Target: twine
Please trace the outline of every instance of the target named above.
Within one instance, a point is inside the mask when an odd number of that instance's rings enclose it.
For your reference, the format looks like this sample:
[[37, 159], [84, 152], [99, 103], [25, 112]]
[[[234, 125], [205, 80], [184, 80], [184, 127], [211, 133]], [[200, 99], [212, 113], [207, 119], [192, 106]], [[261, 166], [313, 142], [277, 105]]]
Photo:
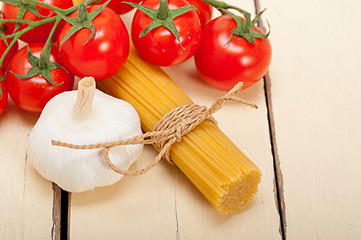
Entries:
[[[238, 91], [242, 88], [243, 83], [239, 82], [225, 95], [217, 99], [215, 103], [208, 108], [204, 106], [200, 106], [196, 104], [183, 105], [175, 108], [163, 116], [161, 120], [154, 127], [153, 131], [122, 140], [103, 143], [84, 145], [78, 145], [52, 140], [52, 145], [76, 149], [97, 149], [104, 148], [103, 153], [104, 160], [111, 169], [117, 173], [129, 176], [134, 176], [146, 173], [148, 171], [156, 165], [157, 165], [163, 156], [169, 163], [172, 163], [169, 154], [172, 144], [181, 141], [183, 137], [206, 119], [216, 122], [211, 116], [229, 102], [237, 102], [256, 108], [257, 106], [235, 96]], [[109, 159], [109, 150], [113, 147], [123, 145], [132, 145], [135, 144], [153, 144], [159, 153], [151, 163], [142, 169], [134, 171], [122, 170], [116, 167]]]

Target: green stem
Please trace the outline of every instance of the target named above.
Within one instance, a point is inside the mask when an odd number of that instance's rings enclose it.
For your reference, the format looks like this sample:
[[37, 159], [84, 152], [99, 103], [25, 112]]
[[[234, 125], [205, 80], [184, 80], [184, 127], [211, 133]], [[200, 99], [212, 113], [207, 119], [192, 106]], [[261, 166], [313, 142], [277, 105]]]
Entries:
[[232, 16], [235, 21], [237, 26], [238, 26], [239, 30], [243, 30], [245, 29], [244, 25], [245, 25], [241, 19], [231, 12], [227, 10], [223, 9], [222, 11], [226, 14], [230, 15], [231, 16]]
[[[24, 23], [28, 25], [30, 26], [27, 26], [32, 28], [30, 30], [41, 25], [43, 25], [47, 23], [50, 23], [56, 21], [57, 16], [53, 16], [55, 17], [47, 18], [42, 20], [36, 21], [23, 20], [13, 19], [0, 19], [0, 24], [7, 23]], [[12, 34], [10, 35], [6, 35], [9, 36], [14, 35]]]
[[[74, 6], [70, 8], [66, 9], [62, 9], [46, 3], [38, 1], [39, 0], [23, 0], [24, 4], [29, 3], [33, 3], [38, 5], [43, 6], [57, 12], [59, 12], [64, 15], [66, 16], [72, 13], [77, 10], [79, 6]], [[91, 5], [101, 1], [102, 0], [87, 0], [82, 4], [87, 5]]]
[[238, 11], [244, 15], [246, 18], [246, 15], [250, 15], [250, 13], [238, 7], [230, 5], [224, 2], [216, 0], [201, 0], [209, 4], [218, 9], [233, 9]]
[[[58, 20], [58, 15], [53, 17], [44, 19], [39, 21], [29, 21], [25, 20], [9, 19], [0, 19], [0, 24], [10, 22], [23, 23], [28, 25], [27, 27], [22, 30], [12, 34], [2, 37], [0, 38], [4, 40], [9, 38], [13, 38], [12, 42], [8, 46], [7, 48], [2, 55], [0, 59], [0, 67], [2, 64], [4, 59], [10, 50], [11, 48], [20, 37], [21, 36], [27, 32], [41, 25], [48, 23], [54, 22]], [[24, 5], [25, 4], [30, 3], [34, 3], [48, 8], [61, 13], [62, 14], [66, 16], [69, 15], [79, 9], [79, 6], [74, 6], [70, 8], [66, 9], [61, 9], [42, 2], [35, 0], [23, 0]], [[92, 5], [102, 0], [85, 0], [82, 5]], [[47, 43], [51, 38], [50, 36], [47, 40]]]
[[17, 23], [26, 24], [30, 26], [36, 27], [37, 26], [36, 21], [27, 20], [19, 19], [0, 19], [0, 24], [7, 23]]
[[[13, 39], [10, 45], [7, 46], [7, 48], [2, 55], [0, 59], [0, 66], [2, 66], [2, 64], [6, 56], [10, 50], [11, 48], [20, 37], [21, 36], [26, 33], [38, 26], [43, 25], [43, 24], [53, 22], [55, 19], [56, 21], [57, 16], [54, 16], [54, 17], [42, 20], [41, 20], [37, 22], [30, 21], [31, 23], [32, 24], [28, 26], [20, 31], [17, 32], [12, 34], [1, 37], [3, 40], [11, 38]], [[3, 22], [4, 19], [0, 19], [0, 22]], [[41, 25], [36, 23], [40, 23], [41, 21]]]
[[80, 8], [79, 6], [78, 21], [81, 23], [85, 21], [86, 19], [86, 15], [87, 9], [86, 5], [81, 4]]
[[102, 0], [87, 0], [83, 2], [85, 5], [91, 5], [100, 1]]
[[9, 44], [7, 48], [2, 55], [0, 59], [0, 69], [2, 66], [2, 64], [6, 56], [12, 47], [18, 39], [18, 37], [16, 38], [17, 37], [13, 38], [12, 42]]
[[[67, 16], [79, 9], [79, 5], [77, 5], [70, 8], [66, 9], [62, 9], [61, 8], [62, 12], [59, 12], [62, 14], [66, 16]], [[86, 6], [94, 4], [101, 1], [102, 0], [85, 0], [82, 4]], [[39, 2], [35, 0], [34, 0], [30, 0], [32, 1]], [[42, 4], [36, 3], [40, 5]]]
[[0, 59], [0, 67], [1, 67], [4, 60], [6, 56], [12, 47], [19, 38], [20, 36], [29, 31], [34, 28], [30, 26], [29, 26], [24, 29], [13, 34], [2, 37], [2, 39], [6, 39], [11, 38], [13, 39], [11, 43], [7, 46], [7, 48], [2, 55]]
[[230, 6], [226, 3], [221, 1], [213, 0], [201, 0], [217, 8], [227, 8]]
[[[26, 24], [32, 27], [30, 30], [41, 25], [52, 22], [56, 22], [57, 16], [53, 16], [55, 17], [47, 18], [42, 20], [36, 21], [21, 20], [15, 19], [0, 19], [0, 24], [9, 22], [22, 23]], [[79, 6], [74, 6], [70, 8], [66, 9], [61, 9], [45, 3], [37, 1], [38, 0], [25, 0], [24, 4], [28, 3], [32, 3], [47, 7], [55, 11], [57, 11], [66, 16], [74, 12], [79, 9]], [[82, 5], [91, 5], [100, 1], [102, 0], [85, 0]], [[13, 36], [13, 34], [7, 36]], [[12, 37], [8, 37], [6, 38], [10, 38]]]
[[38, 68], [43, 69], [48, 61], [49, 61], [50, 55], [51, 50], [52, 38], [56, 29], [58, 25], [62, 19], [60, 16], [57, 16], [57, 18], [47, 40], [40, 55], [39, 64]]
[[159, 7], [159, 11], [158, 18], [162, 20], [166, 19], [168, 16], [168, 1], [166, 0], [160, 0]]
[[[248, 12], [238, 7], [230, 5], [224, 2], [216, 0], [201, 0], [215, 7], [223, 14], [227, 14], [231, 16], [235, 21], [236, 23], [236, 27], [231, 31], [230, 36], [226, 44], [228, 44], [231, 40], [234, 34], [235, 35], [245, 38], [248, 42], [252, 44], [254, 43], [256, 38], [260, 38], [264, 39], [268, 37], [269, 33], [269, 32], [265, 35], [254, 31], [254, 26], [257, 21], [261, 15], [264, 11], [256, 15], [256, 16], [252, 21], [251, 18], [251, 14]], [[238, 16], [229, 11], [229, 9], [232, 9], [237, 11], [243, 15], [245, 19], [245, 20], [244, 24], [243, 22]]]
[[64, 9], [59, 8], [49, 4], [35, 0], [25, 0], [25, 3], [33, 3], [38, 5], [43, 6], [54, 11], [60, 12], [60, 13], [64, 14]]

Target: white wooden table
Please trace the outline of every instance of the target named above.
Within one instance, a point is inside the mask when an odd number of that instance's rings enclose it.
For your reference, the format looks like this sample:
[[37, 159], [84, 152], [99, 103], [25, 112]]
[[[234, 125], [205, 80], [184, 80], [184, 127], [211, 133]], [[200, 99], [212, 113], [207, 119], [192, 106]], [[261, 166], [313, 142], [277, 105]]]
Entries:
[[[259, 167], [263, 174], [258, 194], [250, 205], [241, 211], [231, 215], [220, 215], [176, 167], [163, 162], [146, 174], [136, 177], [125, 177], [115, 185], [84, 193], [68, 194], [41, 177], [26, 160], [26, 148], [27, 136], [39, 116], [19, 110], [11, 101], [0, 119], [0, 239], [212, 239], [361, 239], [361, 78], [359, 73], [361, 54], [360, 10], [361, 1], [351, 0], [342, 2], [333, 0], [305, 1], [256, 0], [227, 0], [251, 12], [268, 8], [260, 22], [261, 26], [266, 26], [265, 19], [271, 23], [271, 41], [273, 49], [272, 64], [266, 77], [254, 86], [241, 92], [240, 96], [259, 105], [258, 111], [239, 105], [228, 105], [215, 115], [221, 128]], [[203, 105], [209, 105], [224, 92], [212, 89], [198, 80], [192, 59], [181, 66], [164, 69], [194, 101]], [[134, 167], [140, 167], [156, 155], [156, 151], [148, 145]], [[133, 12], [122, 17], [129, 27]]]

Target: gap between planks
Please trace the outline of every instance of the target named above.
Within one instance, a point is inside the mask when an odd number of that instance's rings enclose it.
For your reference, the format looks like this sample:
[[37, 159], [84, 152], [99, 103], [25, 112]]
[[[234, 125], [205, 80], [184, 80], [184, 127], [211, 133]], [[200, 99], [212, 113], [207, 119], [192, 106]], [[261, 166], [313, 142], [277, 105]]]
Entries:
[[71, 195], [67, 192], [63, 190], [58, 186], [54, 183], [52, 184], [53, 192], [53, 210], [52, 215], [53, 225], [52, 229], [51, 238], [53, 240], [65, 240], [69, 239], [69, 222], [70, 206], [69, 204]]
[[53, 240], [60, 240], [61, 238], [61, 192], [62, 190], [54, 183], [52, 183], [53, 195], [53, 206], [52, 215], [53, 225], [52, 229], [51, 238]]
[[[268, 72], [263, 78], [264, 82], [264, 88], [267, 110], [271, 144], [273, 160], [273, 166], [275, 178], [274, 182], [275, 186], [274, 188], [276, 205], [278, 212], [280, 216], [280, 230], [279, 230], [283, 240], [287, 239], [286, 238], [287, 225], [286, 218], [286, 207], [284, 198], [283, 187], [283, 178], [278, 154], [276, 137], [272, 106], [271, 85], [271, 79]], [[265, 32], [269, 31], [261, 17], [256, 24]], [[261, 9], [260, 0], [254, 0], [256, 12], [256, 14], [260, 13], [264, 9]]]
[[274, 182], [275, 186], [274, 188], [276, 205], [280, 216], [280, 230], [279, 230], [283, 240], [286, 240], [286, 233], [287, 227], [286, 220], [284, 195], [283, 180], [282, 172], [280, 166], [280, 162], [278, 154], [276, 138], [275, 131], [273, 114], [272, 109], [271, 95], [270, 88], [270, 80], [271, 82], [268, 72], [264, 78], [264, 86], [265, 90], [266, 102], [268, 113], [268, 118], [270, 135], [270, 139], [273, 158], [274, 173], [275, 177]]
[[[283, 240], [286, 240], [286, 232], [287, 228], [286, 217], [286, 208], [284, 198], [283, 178], [278, 153], [276, 137], [275, 130], [274, 118], [273, 113], [271, 91], [271, 79], [268, 72], [264, 77], [264, 88], [266, 104], [267, 108], [268, 120], [270, 135], [270, 139], [273, 158], [274, 173], [275, 177], [274, 183], [275, 185], [274, 189], [275, 195], [276, 206], [278, 210], [280, 218], [280, 227], [279, 231]], [[257, 25], [265, 32], [270, 31], [266, 27], [266, 25], [263, 19], [259, 18]], [[256, 15], [262, 11], [260, 4], [260, 0], [254, 0]]]

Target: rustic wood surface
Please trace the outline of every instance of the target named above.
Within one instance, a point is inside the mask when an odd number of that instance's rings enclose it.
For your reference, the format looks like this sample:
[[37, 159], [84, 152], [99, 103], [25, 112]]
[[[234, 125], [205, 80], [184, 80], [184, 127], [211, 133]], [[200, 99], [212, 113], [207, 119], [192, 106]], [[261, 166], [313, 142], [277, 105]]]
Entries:
[[274, 126], [277, 152], [283, 177], [283, 187], [285, 210], [286, 236], [290, 239], [361, 239], [361, 176], [359, 172], [361, 168], [361, 77], [357, 70], [360, 66], [361, 52], [361, 35], [360, 28], [361, 18], [358, 12], [361, 6], [361, 1], [282, 1], [260, 0], [261, 6], [268, 8], [266, 16], [272, 25], [273, 61], [269, 73], [270, 88]]
[[[220, 127], [261, 170], [263, 174], [258, 194], [250, 205], [241, 211], [228, 215], [220, 215], [177, 168], [164, 161], [143, 176], [125, 177], [114, 185], [83, 193], [68, 194], [41, 177], [26, 159], [26, 148], [27, 136], [39, 116], [19, 110], [10, 100], [6, 111], [0, 117], [0, 239], [258, 239], [361, 239], [361, 123], [361, 78], [357, 70], [361, 57], [361, 34], [359, 30], [361, 1], [352, 0], [344, 2], [326, 0], [314, 1], [226, 0], [227, 3], [236, 4], [253, 13], [268, 8], [259, 23], [267, 29], [266, 19], [271, 23], [271, 41], [273, 49], [272, 65], [266, 77], [254, 86], [241, 92], [239, 96], [257, 104], [258, 110], [235, 104], [228, 105], [215, 115]], [[164, 69], [184, 91], [198, 104], [208, 105], [225, 93], [210, 88], [199, 80], [192, 59], [179, 66]], [[140, 168], [157, 154], [151, 146], [146, 146], [141, 158], [134, 164], [134, 168]], [[122, 17], [129, 28], [133, 11]]]
[[53, 207], [54, 193], [52, 187], [52, 183], [42, 178], [31, 165], [27, 162], [26, 155], [26, 147], [28, 134], [38, 118], [38, 114], [32, 114], [19, 110], [12, 101], [10, 101], [5, 112], [0, 117], [0, 215], [0, 239], [55, 239], [57, 226], [56, 221], [53, 217]]

